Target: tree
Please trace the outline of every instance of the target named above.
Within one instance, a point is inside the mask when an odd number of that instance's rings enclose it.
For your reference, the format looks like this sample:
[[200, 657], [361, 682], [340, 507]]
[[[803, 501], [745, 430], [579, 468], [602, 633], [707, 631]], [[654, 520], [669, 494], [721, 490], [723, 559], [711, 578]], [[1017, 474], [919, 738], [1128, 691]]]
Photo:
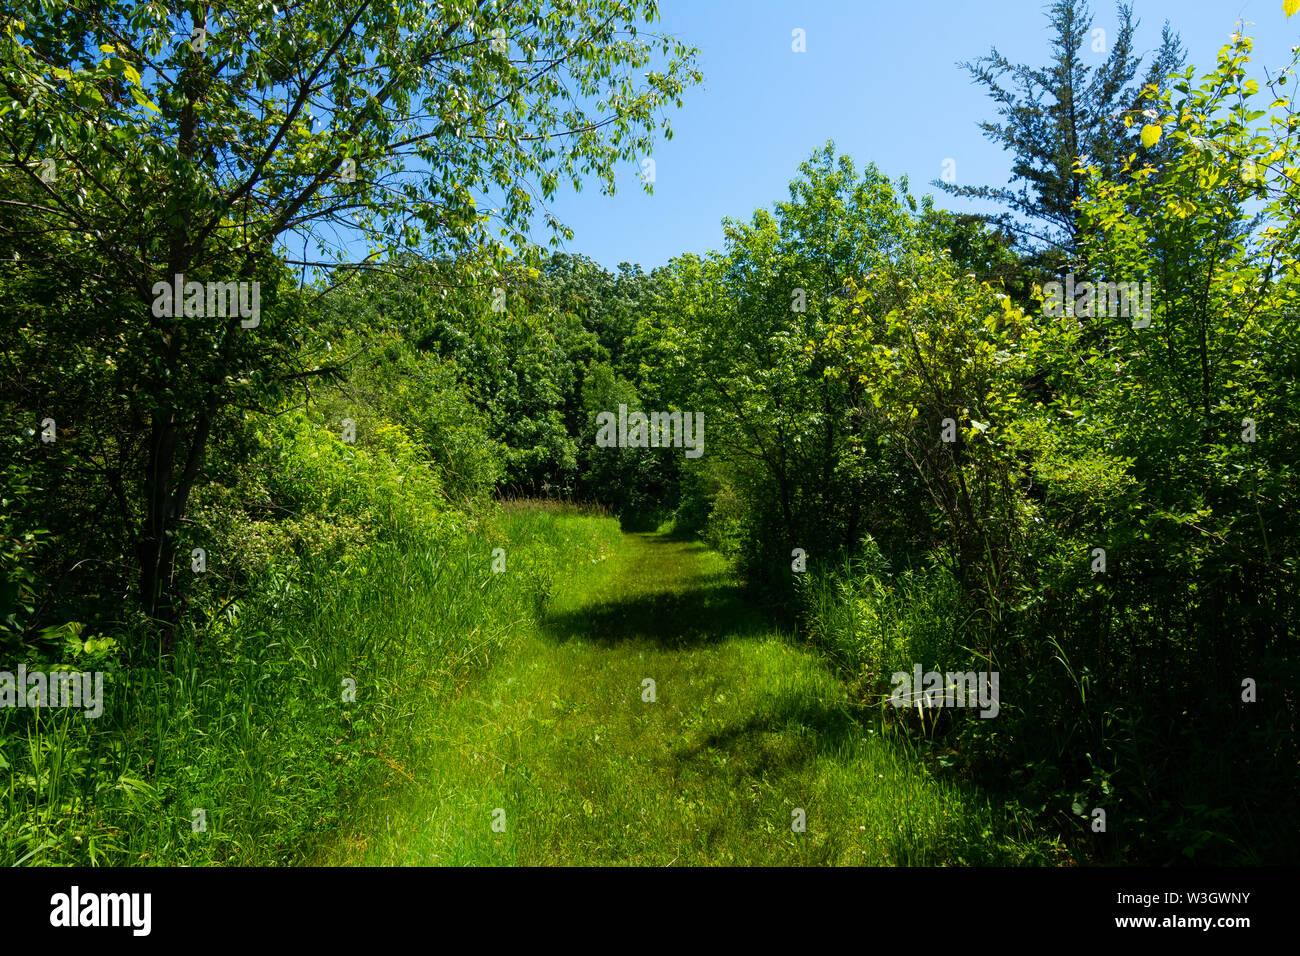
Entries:
[[875, 423], [860, 383], [847, 370], [832, 329], [836, 305], [848, 299], [853, 283], [908, 253], [915, 205], [873, 166], [858, 170], [828, 144], [801, 166], [787, 201], [755, 213], [749, 222], [726, 221], [727, 251], [702, 261], [683, 257], [664, 281], [669, 323], [679, 329], [666, 356], [665, 383], [687, 406], [706, 411], [710, 454], [725, 460], [730, 481], [752, 505], [745, 558], [749, 570], [766, 574], [788, 566], [792, 547], [820, 553], [856, 547], [868, 510], [887, 507], [893, 491], [875, 485], [880, 469]]
[[1010, 211], [994, 218], [1052, 259], [1070, 258], [1078, 251], [1079, 223], [1075, 205], [1081, 194], [1076, 165], [1084, 156], [1108, 175], [1116, 171], [1122, 158], [1135, 148], [1138, 132], [1125, 125], [1124, 116], [1151, 101], [1150, 85], [1163, 90], [1165, 77], [1182, 66], [1184, 56], [1178, 36], [1165, 24], [1161, 44], [1142, 83], [1134, 84], [1143, 58], [1132, 51], [1135, 28], [1130, 4], [1118, 4], [1118, 27], [1105, 61], [1094, 68], [1080, 55], [1085, 42], [1104, 49], [1105, 37], [1092, 38], [1092, 17], [1087, 0], [1055, 0], [1047, 12], [1053, 32], [1051, 64], [1040, 68], [1011, 63], [994, 47], [988, 56], [961, 64], [995, 101], [1002, 122], [980, 122], [986, 137], [1012, 152], [1014, 157], [1010, 183], [1021, 183], [1019, 189], [970, 186], [938, 181], [933, 184], [953, 195], [996, 202]]
[[[10, 286], [31, 291], [60, 286], [94, 322], [32, 302], [9, 317], [6, 340], [15, 341], [14, 369], [52, 369], [69, 376], [87, 364], [103, 385], [96, 420], [58, 402], [58, 387], [43, 389], [46, 402], [80, 426], [78, 455], [102, 476], [139, 563], [139, 600], [148, 615], [171, 620], [177, 534], [213, 432], [227, 412], [273, 406], [287, 388], [332, 368], [302, 356], [305, 312], [282, 265], [329, 269], [364, 243], [367, 260], [406, 248], [430, 255], [486, 246], [521, 249], [538, 203], [552, 196], [562, 176], [579, 188], [586, 172], [612, 192], [616, 165], [651, 152], [663, 110], [699, 79], [694, 51], [669, 37], [638, 32], [638, 22], [656, 19], [656, 0], [491, 3], [486, 0], [315, 0], [283, 7], [250, 0], [160, 6], [84, 0], [53, 16], [41, 0], [20, 0], [7, 18], [0, 41], [0, 145], [6, 155], [0, 240]], [[257, 315], [213, 314], [211, 283], [236, 283]], [[177, 311], [159, 308], [159, 297], [176, 275], [208, 290]], [[290, 258], [288, 242], [317, 255]], [[548, 226], [567, 237], [569, 231], [547, 213]]]
[[1297, 242], [1300, 194], [1294, 157], [1300, 126], [1285, 87], [1295, 65], [1271, 78], [1266, 100], [1257, 80], [1244, 79], [1252, 41], [1239, 33], [1220, 52], [1216, 68], [1195, 86], [1191, 69], [1153, 104], [1165, 151], [1137, 151], [1113, 176], [1089, 166], [1089, 197], [1080, 210], [1089, 231], [1087, 253], [1104, 275], [1152, 281], [1154, 302], [1149, 327], [1129, 329], [1127, 320], [1109, 321], [1108, 337], [1085, 359], [1086, 415], [1105, 424], [1117, 453], [1129, 457], [1139, 490], [1124, 531], [1134, 540], [1132, 565], [1146, 565], [1133, 584], [1150, 607], [1195, 608], [1184, 629], [1200, 661], [1233, 667], [1285, 639], [1285, 613], [1294, 593], [1297, 487], [1293, 465], [1300, 446], [1294, 416], [1300, 347], [1294, 316], [1300, 296]]

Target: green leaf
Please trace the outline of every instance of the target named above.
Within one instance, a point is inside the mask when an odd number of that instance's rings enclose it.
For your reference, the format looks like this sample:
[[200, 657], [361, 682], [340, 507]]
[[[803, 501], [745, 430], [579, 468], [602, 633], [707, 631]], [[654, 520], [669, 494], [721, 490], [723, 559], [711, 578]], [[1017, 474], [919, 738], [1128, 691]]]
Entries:
[[160, 108], [156, 105], [137, 87], [131, 87], [131, 94], [134, 100], [140, 105], [145, 107], [153, 112], [160, 113]]

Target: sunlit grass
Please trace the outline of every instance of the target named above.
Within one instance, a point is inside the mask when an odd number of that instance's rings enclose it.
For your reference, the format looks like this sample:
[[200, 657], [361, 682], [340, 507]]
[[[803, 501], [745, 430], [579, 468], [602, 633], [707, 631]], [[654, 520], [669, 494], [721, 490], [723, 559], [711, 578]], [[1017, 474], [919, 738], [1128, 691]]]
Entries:
[[[907, 745], [851, 712], [845, 689], [819, 656], [771, 627], [742, 599], [724, 560], [698, 543], [620, 532], [614, 518], [524, 503], [502, 509], [468, 538], [393, 537], [333, 567], [304, 568], [285, 579], [163, 667], [139, 659], [115, 676], [102, 719], [11, 711], [0, 714], [6, 771], [0, 781], [0, 862], [8, 864], [704, 864], [933, 864], [1044, 861], [1051, 844], [1023, 833], [976, 791], [931, 777]], [[806, 819], [806, 833], [792, 830], [796, 810]], [[647, 678], [654, 681], [655, 701], [642, 699]], [[343, 699], [352, 680], [357, 699]]]
[[[389, 780], [364, 797], [348, 837], [322, 856], [323, 862], [372, 864], [628, 864], [639, 865], [942, 864], [1046, 861], [1048, 843], [1026, 838], [976, 793], [930, 777], [903, 745], [858, 722], [849, 712], [844, 689], [816, 656], [765, 626], [741, 600], [722, 558], [700, 546], [659, 537], [605, 534], [573, 548], [539, 624], [518, 627], [500, 661], [446, 706], [426, 711], [422, 730], [414, 721], [404, 754], [412, 778]], [[655, 702], [643, 700], [644, 680], [654, 679]], [[795, 832], [796, 810], [806, 819], [806, 832]], [[579, 518], [584, 529], [614, 524]]]

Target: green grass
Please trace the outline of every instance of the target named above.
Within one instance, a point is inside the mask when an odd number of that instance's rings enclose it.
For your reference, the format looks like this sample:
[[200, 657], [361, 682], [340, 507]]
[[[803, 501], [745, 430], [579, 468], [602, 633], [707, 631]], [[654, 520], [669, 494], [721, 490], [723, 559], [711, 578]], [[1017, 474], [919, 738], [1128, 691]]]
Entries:
[[[152, 661], [136, 635], [116, 634], [127, 655], [106, 662], [105, 713], [87, 721], [79, 713], [0, 709], [0, 865], [284, 865], [304, 862], [320, 840], [333, 840], [352, 794], [389, 764], [390, 741], [401, 740], [413, 717], [435, 707], [493, 661], [501, 638], [536, 613], [564, 538], [547, 536], [566, 520], [557, 516], [518, 546], [484, 527], [436, 535], [395, 531], [383, 541], [330, 562], [285, 562], [263, 582], [261, 592], [228, 608], [228, 616], [180, 639], [174, 657]], [[491, 573], [491, 549], [501, 543], [509, 549], [511, 578]], [[344, 680], [356, 681], [356, 703], [343, 701]], [[205, 828], [195, 830], [195, 810], [202, 810]]]
[[[459, 686], [451, 699], [413, 711], [388, 765], [361, 791], [344, 839], [323, 849], [314, 862], [329, 864], [907, 865], [1046, 862], [1055, 855], [1051, 841], [1021, 832], [1014, 820], [969, 788], [930, 776], [904, 742], [854, 718], [841, 683], [817, 655], [766, 625], [743, 601], [724, 559], [700, 545], [657, 535], [620, 535], [612, 519], [555, 515], [523, 507], [510, 512], [505, 531], [512, 540], [545, 535], [562, 566], [540, 615], [512, 626], [495, 663]], [[643, 700], [644, 680], [655, 681], [656, 701]], [[806, 815], [806, 833], [792, 829], [796, 809]], [[508, 568], [502, 585], [523, 588]]]
[[[615, 520], [570, 508], [515, 501], [487, 520], [437, 532], [394, 529], [379, 542], [326, 562], [284, 562], [259, 592], [178, 645], [177, 655], [161, 662], [138, 650], [108, 662], [104, 716], [89, 722], [76, 713], [0, 710], [0, 865], [594, 864], [926, 864], [1045, 862], [1055, 858], [1055, 844], [1028, 832], [974, 789], [932, 776], [907, 742], [852, 714], [844, 687], [820, 655], [770, 627], [743, 599], [724, 559], [696, 542], [621, 533]], [[791, 830], [794, 810], [806, 813], [807, 832]], [[655, 680], [656, 701], [642, 700], [645, 679]], [[495, 548], [504, 550], [505, 571], [492, 572]], [[348, 679], [356, 682], [356, 702], [342, 699]], [[504, 811], [504, 832], [492, 828], [497, 809]], [[191, 826], [201, 807], [207, 828]]]

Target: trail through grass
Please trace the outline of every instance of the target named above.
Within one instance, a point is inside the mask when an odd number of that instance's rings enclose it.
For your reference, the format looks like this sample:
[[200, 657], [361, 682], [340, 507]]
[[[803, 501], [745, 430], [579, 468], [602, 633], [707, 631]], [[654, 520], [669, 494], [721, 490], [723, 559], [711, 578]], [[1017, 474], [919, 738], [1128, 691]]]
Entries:
[[701, 545], [660, 535], [620, 534], [611, 519], [568, 517], [577, 542], [537, 621], [519, 622], [497, 661], [467, 682], [450, 702], [429, 708], [384, 782], [362, 797], [349, 836], [324, 852], [319, 862], [369, 864], [559, 864], [720, 865], [1012, 863], [1046, 859], [1038, 842], [1017, 833], [978, 793], [929, 776], [905, 747], [851, 716], [841, 684], [814, 653], [773, 629], [744, 602], [723, 558]]

